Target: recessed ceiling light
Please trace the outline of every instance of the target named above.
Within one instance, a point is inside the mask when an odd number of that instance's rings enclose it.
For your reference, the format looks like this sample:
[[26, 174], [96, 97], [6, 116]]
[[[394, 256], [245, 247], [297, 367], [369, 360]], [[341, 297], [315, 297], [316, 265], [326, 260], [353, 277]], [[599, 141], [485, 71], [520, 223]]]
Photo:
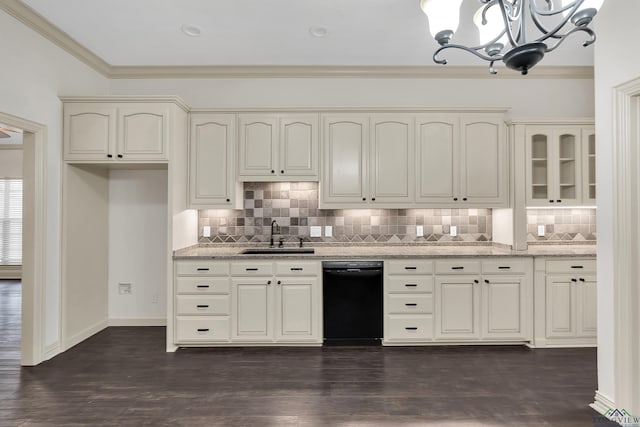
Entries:
[[309, 28], [309, 32], [312, 36], [320, 38], [324, 37], [328, 34], [328, 30], [324, 27], [316, 26], [312, 26]]
[[185, 35], [193, 37], [197, 37], [201, 35], [202, 31], [200, 27], [196, 25], [192, 24], [186, 24], [182, 25], [181, 30]]

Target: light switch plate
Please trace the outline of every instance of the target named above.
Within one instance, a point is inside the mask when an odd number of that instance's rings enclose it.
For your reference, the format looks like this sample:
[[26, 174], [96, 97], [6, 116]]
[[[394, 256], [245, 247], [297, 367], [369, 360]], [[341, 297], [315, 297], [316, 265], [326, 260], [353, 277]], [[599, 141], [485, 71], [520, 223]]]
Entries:
[[452, 226], [454, 225], [450, 226], [450, 236], [454, 237], [457, 236], [457, 226]]
[[203, 237], [210, 237], [211, 235], [211, 230], [210, 226], [204, 226], [203, 229]]
[[545, 235], [545, 225], [538, 225], [538, 236], [540, 237], [544, 237]]
[[132, 293], [132, 284], [130, 283], [119, 283], [118, 286], [118, 293], [121, 295], [127, 295]]
[[332, 237], [332, 226], [325, 226], [325, 237]]
[[421, 225], [417, 225], [416, 228], [416, 237], [423, 237], [424, 235], [424, 227]]
[[320, 226], [310, 226], [310, 237], [321, 237], [322, 235], [322, 227]]

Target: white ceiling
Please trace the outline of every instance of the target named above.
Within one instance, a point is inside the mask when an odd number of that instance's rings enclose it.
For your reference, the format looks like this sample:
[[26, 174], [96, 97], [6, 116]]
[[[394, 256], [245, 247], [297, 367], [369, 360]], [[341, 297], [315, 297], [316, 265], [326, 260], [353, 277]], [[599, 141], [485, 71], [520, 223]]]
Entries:
[[[428, 32], [426, 16], [421, 11], [418, 0], [55, 0], [22, 0], [57, 27], [112, 66], [177, 66], [256, 65], [409, 66], [434, 65], [431, 58], [437, 45]], [[540, 65], [593, 65], [593, 47], [584, 48], [580, 45], [585, 35], [578, 34], [567, 40], [561, 48], [546, 57]], [[468, 31], [463, 28], [480, 4], [478, 0], [464, 0], [461, 28], [456, 36], [469, 39], [475, 36], [475, 26]], [[485, 65], [484, 61], [462, 51], [447, 55], [450, 65]], [[195, 24], [203, 30], [200, 37], [189, 37], [180, 31], [183, 24]], [[313, 37], [308, 30], [314, 25], [327, 28], [328, 36], [321, 38]]]

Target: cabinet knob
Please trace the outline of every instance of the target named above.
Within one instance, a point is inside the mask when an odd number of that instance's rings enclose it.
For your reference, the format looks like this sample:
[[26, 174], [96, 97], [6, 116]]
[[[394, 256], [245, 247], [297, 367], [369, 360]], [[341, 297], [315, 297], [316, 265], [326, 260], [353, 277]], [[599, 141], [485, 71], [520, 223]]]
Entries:
[[275, 170], [271, 170], [271, 173], [274, 174], [275, 172]]
[[458, 198], [456, 197], [455, 196], [453, 200], [455, 201], [458, 201]]
[[230, 199], [228, 198], [227, 197], [226, 202], [230, 202]]
[[279, 280], [277, 282], [278, 285], [281, 285], [282, 282]]
[[550, 203], [554, 203], [554, 200], [549, 200]]
[[271, 280], [270, 279], [267, 283], [267, 285], [270, 285], [271, 284]]
[[123, 158], [123, 155], [122, 154], [118, 154], [117, 157], [119, 158]]
[[377, 199], [374, 197], [370, 200], [374, 201]]
[[573, 282], [577, 282], [577, 279], [573, 278], [570, 280]]
[[112, 158], [113, 156], [114, 155], [108, 154], [107, 153], [107, 158]]
[[474, 283], [478, 284], [480, 282], [476, 279], [475, 278]]
[[283, 170], [281, 170], [280, 173], [283, 174], [286, 172]]
[[490, 280], [485, 279], [484, 282], [487, 284], [491, 283], [488, 281]]
[[361, 199], [364, 201], [366, 201], [366, 198], [364, 197]]
[[558, 203], [561, 203], [563, 201], [559, 199], [555, 201]]
[[467, 198], [465, 197], [461, 200], [466, 201], [467, 201]]

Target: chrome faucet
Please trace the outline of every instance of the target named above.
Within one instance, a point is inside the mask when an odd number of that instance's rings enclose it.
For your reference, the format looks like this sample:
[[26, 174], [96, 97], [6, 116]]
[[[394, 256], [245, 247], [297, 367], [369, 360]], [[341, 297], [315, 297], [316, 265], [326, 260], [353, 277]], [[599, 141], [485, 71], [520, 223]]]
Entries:
[[274, 238], [273, 236], [280, 233], [280, 227], [277, 223], [275, 219], [271, 223], [271, 230], [270, 243], [270, 247], [274, 247]]

